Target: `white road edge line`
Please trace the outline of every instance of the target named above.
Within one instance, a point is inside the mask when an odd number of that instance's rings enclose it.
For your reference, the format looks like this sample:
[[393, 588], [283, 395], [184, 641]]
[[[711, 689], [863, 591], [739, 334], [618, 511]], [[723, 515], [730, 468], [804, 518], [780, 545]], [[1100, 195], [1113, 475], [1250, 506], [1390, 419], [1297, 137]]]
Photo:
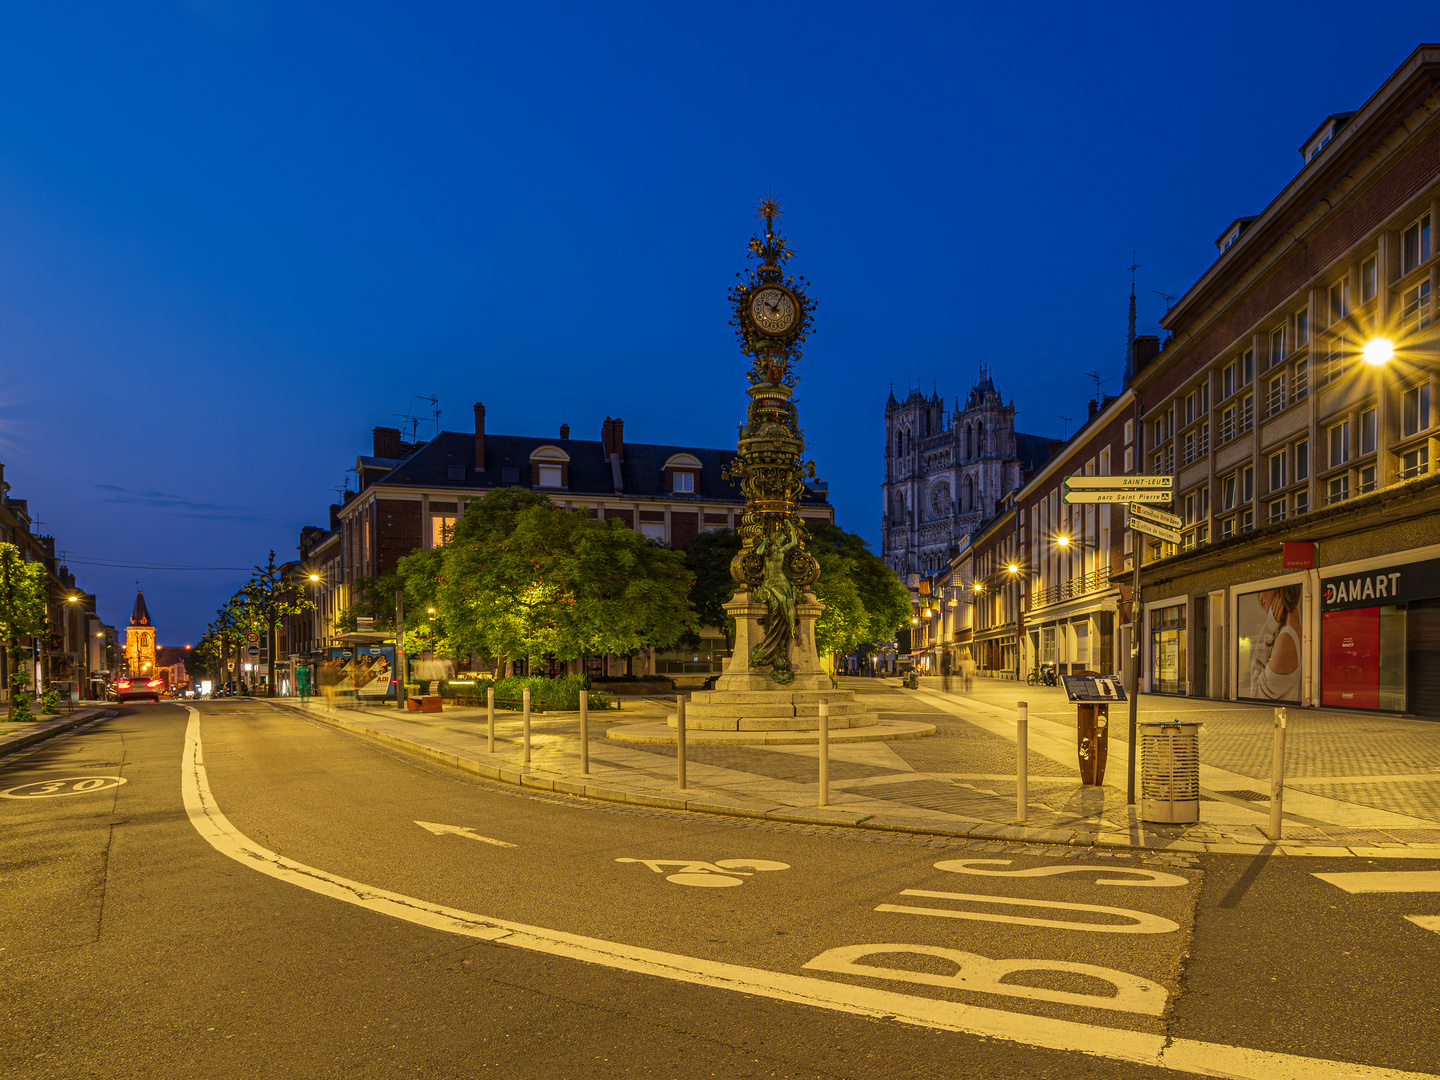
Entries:
[[199, 834], [220, 853], [256, 871], [324, 896], [429, 928], [633, 972], [843, 1012], [1005, 1040], [1041, 1048], [1082, 1053], [1201, 1075], [1253, 1080], [1438, 1080], [1434, 1075], [1380, 1068], [1123, 1030], [932, 999], [678, 955], [498, 919], [437, 905], [356, 882], [295, 862], [254, 843], [229, 823], [211, 795], [204, 764], [197, 709], [189, 705], [182, 771], [182, 796], [187, 815]]

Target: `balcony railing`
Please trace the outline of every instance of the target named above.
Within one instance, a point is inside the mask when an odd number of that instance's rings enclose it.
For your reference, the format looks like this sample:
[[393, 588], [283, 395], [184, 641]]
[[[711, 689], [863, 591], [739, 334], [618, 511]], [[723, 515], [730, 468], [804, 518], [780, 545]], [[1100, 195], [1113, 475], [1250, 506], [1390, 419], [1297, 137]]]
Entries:
[[1032, 607], [1045, 606], [1110, 588], [1110, 572], [1108, 568], [1101, 568], [1086, 574], [1071, 577], [1062, 582], [1034, 591], [1031, 598]]

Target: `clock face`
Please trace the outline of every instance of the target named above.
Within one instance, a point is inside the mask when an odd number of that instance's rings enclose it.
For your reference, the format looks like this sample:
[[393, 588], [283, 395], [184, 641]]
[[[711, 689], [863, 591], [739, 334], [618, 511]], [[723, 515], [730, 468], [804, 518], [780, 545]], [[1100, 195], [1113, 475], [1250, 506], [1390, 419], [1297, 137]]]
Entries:
[[766, 334], [781, 335], [793, 330], [797, 319], [797, 311], [794, 299], [787, 290], [772, 286], [758, 289], [751, 297], [749, 310], [751, 319], [757, 328]]

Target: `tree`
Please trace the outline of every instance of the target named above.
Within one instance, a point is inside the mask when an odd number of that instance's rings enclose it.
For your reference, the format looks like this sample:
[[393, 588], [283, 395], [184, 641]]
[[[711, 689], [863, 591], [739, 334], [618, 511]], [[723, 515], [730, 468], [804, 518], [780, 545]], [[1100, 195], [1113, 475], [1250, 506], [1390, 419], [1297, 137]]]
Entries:
[[29, 687], [30, 678], [22, 669], [24, 658], [19, 638], [40, 636], [47, 631], [46, 572], [43, 562], [24, 562], [17, 547], [8, 543], [0, 543], [0, 636], [7, 650], [9, 679], [8, 686], [10, 702], [9, 716], [13, 719], [29, 709], [19, 710], [17, 698]]
[[699, 534], [683, 548], [686, 567], [695, 577], [690, 591], [690, 603], [700, 624], [722, 630], [725, 634], [727, 647], [733, 647], [734, 635], [733, 621], [722, 606], [733, 597], [736, 584], [730, 573], [730, 562], [742, 547], [739, 535], [729, 528]]
[[269, 650], [268, 677], [268, 696], [274, 696], [276, 652], [276, 630], [281, 619], [313, 610], [316, 606], [295, 584], [291, 576], [286, 574], [285, 569], [275, 563], [275, 551], [271, 549], [265, 566], [256, 565], [250, 581], [242, 590], [247, 602], [245, 606], [249, 614], [265, 629]]
[[817, 598], [828, 606], [816, 625], [817, 648], [822, 652], [847, 652], [861, 645], [890, 640], [911, 615], [909, 594], [896, 574], [878, 557], [871, 552], [862, 538], [827, 522], [807, 522], [808, 548], [821, 563], [822, 575], [816, 586]]
[[531, 662], [547, 654], [568, 660], [589, 653], [628, 653], [647, 646], [669, 647], [697, 625], [686, 599], [692, 581], [681, 554], [659, 546], [617, 521], [597, 521], [586, 512], [557, 509], [545, 495], [508, 487], [471, 504], [442, 553], [439, 567], [416, 567], [436, 581], [436, 605], [453, 649], [502, 657], [523, 655]]

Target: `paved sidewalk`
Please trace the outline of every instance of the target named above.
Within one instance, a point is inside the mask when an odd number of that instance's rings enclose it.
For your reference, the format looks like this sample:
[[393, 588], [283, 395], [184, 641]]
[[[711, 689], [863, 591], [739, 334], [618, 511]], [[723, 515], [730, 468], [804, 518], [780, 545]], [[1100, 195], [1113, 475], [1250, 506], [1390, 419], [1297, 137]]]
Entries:
[[[505, 782], [621, 802], [788, 821], [1017, 842], [1147, 849], [1176, 852], [1440, 857], [1440, 723], [1294, 709], [1289, 711], [1284, 839], [1268, 840], [1271, 709], [1235, 703], [1142, 696], [1139, 717], [1203, 722], [1201, 823], [1187, 827], [1142, 824], [1125, 801], [1126, 712], [1115, 707], [1105, 786], [1080, 786], [1075, 752], [1074, 709], [1056, 689], [976, 679], [969, 695], [943, 691], [938, 682], [910, 692], [892, 680], [844, 679], [841, 687], [859, 691], [881, 718], [934, 724], [934, 737], [882, 743], [831, 744], [830, 806], [817, 808], [818, 749], [814, 746], [688, 746], [686, 791], [676, 790], [676, 747], [622, 743], [604, 736], [614, 726], [662, 721], [675, 707], [670, 701], [627, 701], [623, 712], [591, 712], [590, 774], [581, 775], [578, 713], [532, 715], [532, 761], [522, 765], [520, 714], [497, 712], [496, 753], [489, 753], [484, 709], [451, 708], [438, 715], [368, 707], [330, 709], [316, 702], [276, 701], [367, 739]], [[1029, 703], [1028, 801], [1025, 825], [1016, 824], [1015, 700]]]
[[112, 709], [105, 703], [99, 703], [78, 709], [69, 714], [23, 723], [9, 722], [0, 717], [0, 758], [12, 754], [89, 723], [110, 713]]

